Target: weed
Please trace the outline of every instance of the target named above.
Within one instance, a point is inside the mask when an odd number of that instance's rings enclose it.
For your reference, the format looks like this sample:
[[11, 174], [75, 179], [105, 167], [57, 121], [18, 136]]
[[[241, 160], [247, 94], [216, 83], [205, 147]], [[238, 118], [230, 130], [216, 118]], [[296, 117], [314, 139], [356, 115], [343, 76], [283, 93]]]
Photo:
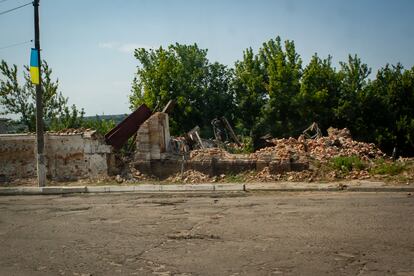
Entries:
[[393, 162], [387, 161], [383, 159], [379, 159], [375, 164], [370, 170], [371, 174], [390, 175], [397, 175], [404, 171], [406, 167], [405, 164], [398, 162]]
[[224, 182], [233, 183], [244, 182], [245, 180], [244, 176], [241, 174], [236, 174], [238, 175], [229, 174], [231, 175], [226, 175], [224, 179]]
[[365, 168], [366, 164], [357, 156], [352, 156], [348, 157], [335, 157], [331, 159], [331, 165], [335, 170], [339, 170], [342, 172], [346, 173], [351, 171], [354, 169], [361, 170]]

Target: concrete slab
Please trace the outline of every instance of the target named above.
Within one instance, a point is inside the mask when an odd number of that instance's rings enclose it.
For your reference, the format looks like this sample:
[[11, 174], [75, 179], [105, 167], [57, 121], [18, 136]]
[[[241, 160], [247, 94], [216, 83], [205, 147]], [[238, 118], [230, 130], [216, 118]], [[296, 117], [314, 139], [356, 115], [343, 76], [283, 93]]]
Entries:
[[78, 193], [85, 193], [86, 191], [86, 187], [84, 186], [76, 186], [70, 187], [54, 186], [56, 187], [51, 186], [49, 187], [40, 187], [39, 189], [41, 192], [41, 194], [59, 194]]
[[161, 185], [161, 191], [169, 192], [167, 191], [173, 192], [182, 191], [186, 191], [186, 187], [185, 186], [187, 185]]
[[110, 187], [108, 186], [87, 186], [86, 189], [87, 192], [90, 193], [103, 193], [110, 192]]
[[109, 192], [133, 192], [135, 190], [134, 187], [135, 186], [110, 186], [109, 188]]
[[215, 184], [214, 187], [215, 191], [245, 191], [245, 184]]
[[215, 189], [214, 184], [187, 184], [182, 186], [186, 187], [185, 188], [185, 191], [214, 191]]
[[38, 194], [42, 194], [42, 188], [38, 187], [19, 187], [16, 189], [18, 189], [20, 194], [26, 194], [30, 195], [31, 194], [35, 195]]
[[243, 191], [278, 191], [282, 192], [321, 191], [338, 191], [361, 192], [414, 192], [414, 184], [404, 185], [392, 185], [380, 182], [345, 182], [323, 183], [310, 183], [276, 182], [274, 183], [254, 183], [214, 184], [211, 183], [199, 184], [163, 185], [146, 184], [131, 186], [76, 186], [26, 187], [0, 187], [0, 195], [44, 195], [78, 193], [90, 193], [131, 192], [141, 193], [174, 192], [186, 192]]
[[134, 191], [137, 192], [160, 192], [162, 189], [162, 185], [142, 184], [144, 185], [138, 185], [134, 186]]

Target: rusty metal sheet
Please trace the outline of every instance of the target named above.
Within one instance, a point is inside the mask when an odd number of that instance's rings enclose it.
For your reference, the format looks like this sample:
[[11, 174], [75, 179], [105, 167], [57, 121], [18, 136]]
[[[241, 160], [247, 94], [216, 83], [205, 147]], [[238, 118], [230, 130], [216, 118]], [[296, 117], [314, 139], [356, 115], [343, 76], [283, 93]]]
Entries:
[[127, 117], [120, 123], [114, 128], [105, 135], [105, 140], [107, 144], [112, 145], [116, 149], [120, 149], [127, 141], [131, 137], [137, 132], [142, 123], [143, 123], [152, 115], [152, 111], [144, 104], [143, 104]]

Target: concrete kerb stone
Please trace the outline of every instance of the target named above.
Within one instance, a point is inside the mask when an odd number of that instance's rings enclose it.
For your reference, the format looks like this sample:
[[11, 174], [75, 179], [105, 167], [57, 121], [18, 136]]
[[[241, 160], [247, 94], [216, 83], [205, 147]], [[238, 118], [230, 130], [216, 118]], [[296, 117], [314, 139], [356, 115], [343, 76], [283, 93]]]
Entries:
[[209, 191], [215, 191], [215, 187], [214, 184], [189, 184], [191, 185], [185, 184], [187, 185], [181, 185], [185, 187], [185, 191], [204, 191], [202, 192]]
[[217, 184], [215, 185], [214, 186], [214, 190], [217, 191], [246, 191], [246, 187], [245, 184]]
[[139, 185], [133, 186], [135, 192], [158, 192], [162, 191], [162, 186], [164, 185], [159, 185], [143, 184], [144, 185]]
[[110, 186], [109, 188], [109, 192], [134, 192], [135, 188], [134, 186]]
[[192, 184], [170, 185], [158, 185], [146, 184], [131, 186], [97, 186], [49, 187], [0, 187], [0, 195], [54, 195], [76, 193], [120, 193], [124, 192], [147, 193], [172, 192], [213, 192], [240, 191], [255, 192], [260, 191], [297, 192], [328, 191], [368, 192], [414, 192], [414, 185], [404, 186], [367, 186], [363, 185], [359, 186], [347, 186], [327, 185], [299, 186], [295, 187], [292, 185], [257, 185], [246, 183], [248, 184]]
[[414, 188], [413, 186], [409, 187], [398, 186], [394, 187], [348, 187], [344, 189], [344, 191], [355, 192], [407, 192], [414, 193]]
[[159, 191], [170, 192], [185, 192], [186, 190], [185, 185], [160, 185], [161, 190]]
[[64, 187], [60, 187], [58, 186], [54, 187], [50, 186], [52, 187], [40, 187], [41, 193], [42, 194], [60, 194], [79, 193], [85, 193], [86, 191], [86, 186], [82, 186]]
[[87, 186], [86, 188], [86, 192], [89, 193], [109, 193], [110, 189], [109, 186]]
[[8, 187], [4, 187], [0, 188], [0, 195], [26, 195], [24, 194], [30, 195], [42, 194], [41, 188], [37, 187], [16, 187], [12, 188]]

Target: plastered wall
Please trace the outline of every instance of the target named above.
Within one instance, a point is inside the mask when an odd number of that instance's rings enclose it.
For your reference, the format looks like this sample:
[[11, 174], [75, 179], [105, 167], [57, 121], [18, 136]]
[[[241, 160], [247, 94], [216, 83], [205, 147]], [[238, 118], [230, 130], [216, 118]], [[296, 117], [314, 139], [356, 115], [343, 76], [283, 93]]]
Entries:
[[[96, 138], [94, 133], [82, 133], [80, 134], [67, 134], [63, 135], [49, 134], [45, 134], [45, 149], [48, 179], [57, 180], [74, 180], [84, 178], [94, 178], [103, 176], [107, 176], [113, 155], [111, 147], [103, 143], [101, 139]], [[13, 134], [11, 135], [0, 135], [0, 175], [4, 179], [11, 180], [21, 178], [30, 178], [36, 176], [35, 143], [35, 136], [31, 134]]]

